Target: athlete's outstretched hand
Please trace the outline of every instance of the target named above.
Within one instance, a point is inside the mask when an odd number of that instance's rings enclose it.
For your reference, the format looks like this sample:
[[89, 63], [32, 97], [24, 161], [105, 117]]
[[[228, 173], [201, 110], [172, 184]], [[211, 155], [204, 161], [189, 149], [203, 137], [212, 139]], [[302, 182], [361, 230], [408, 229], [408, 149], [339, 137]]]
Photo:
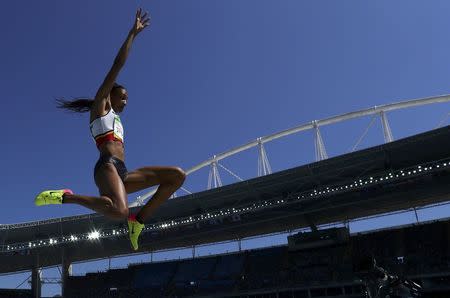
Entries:
[[147, 11], [143, 15], [143, 12], [141, 8], [139, 8], [136, 13], [136, 16], [134, 24], [132, 30], [136, 35], [142, 31], [145, 27], [149, 26], [150, 22], [150, 18]]

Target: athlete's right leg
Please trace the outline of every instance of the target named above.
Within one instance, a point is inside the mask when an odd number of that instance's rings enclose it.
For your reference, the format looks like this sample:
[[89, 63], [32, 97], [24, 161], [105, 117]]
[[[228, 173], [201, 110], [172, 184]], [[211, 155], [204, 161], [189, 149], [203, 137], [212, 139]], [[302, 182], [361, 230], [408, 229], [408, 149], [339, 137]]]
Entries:
[[63, 203], [76, 203], [82, 205], [100, 213], [101, 213], [110, 218], [120, 220], [126, 219], [129, 216], [127, 194], [124, 185], [114, 165], [110, 163], [105, 163], [100, 166], [95, 175], [95, 181], [100, 193], [100, 197], [86, 197], [66, 194], [64, 197]]
[[100, 197], [86, 196], [76, 194], [64, 193], [62, 200], [62, 204], [71, 203], [81, 205], [104, 215], [112, 219], [122, 220], [127, 218], [129, 214], [127, 196], [124, 185], [115, 168], [111, 163], [105, 163], [97, 170], [95, 177], [95, 181], [100, 193]]

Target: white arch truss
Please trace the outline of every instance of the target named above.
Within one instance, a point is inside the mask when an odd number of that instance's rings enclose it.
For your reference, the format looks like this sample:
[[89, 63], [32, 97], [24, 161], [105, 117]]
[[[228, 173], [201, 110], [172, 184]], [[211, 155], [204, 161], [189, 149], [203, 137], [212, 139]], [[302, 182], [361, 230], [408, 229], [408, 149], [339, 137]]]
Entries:
[[[271, 173], [270, 165], [263, 147], [265, 143], [303, 131], [315, 129], [316, 160], [320, 160], [328, 158], [326, 153], [325, 146], [320, 134], [319, 128], [328, 125], [352, 119], [373, 115], [373, 117], [380, 116], [384, 134], [385, 142], [390, 142], [394, 140], [391, 129], [388, 122], [386, 113], [391, 111], [436, 103], [444, 103], [450, 101], [450, 95], [442, 95], [440, 96], [423, 98], [403, 101], [374, 107], [327, 118], [320, 120], [314, 120], [308, 123], [304, 124], [263, 137], [260, 137], [255, 140], [225, 152], [215, 155], [191, 168], [186, 171], [188, 175], [197, 171], [207, 166], [211, 167], [210, 179], [208, 186], [211, 187], [213, 182], [216, 187], [222, 185], [218, 172], [217, 163], [221, 160], [257, 146], [259, 146], [260, 158], [266, 164], [262, 165], [259, 161], [259, 167], [266, 167], [265, 174]], [[144, 201], [155, 193], [155, 189], [137, 198], [130, 206], [142, 205]], [[258, 174], [261, 174], [261, 169]]]

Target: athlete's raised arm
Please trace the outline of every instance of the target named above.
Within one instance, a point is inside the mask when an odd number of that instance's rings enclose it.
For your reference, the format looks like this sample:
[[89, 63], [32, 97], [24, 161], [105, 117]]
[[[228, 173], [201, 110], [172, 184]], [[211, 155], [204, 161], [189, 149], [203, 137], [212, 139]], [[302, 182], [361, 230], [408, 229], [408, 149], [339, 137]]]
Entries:
[[121, 69], [125, 63], [135, 37], [145, 28], [149, 25], [150, 19], [147, 12], [143, 14], [142, 9], [139, 8], [136, 13], [135, 21], [126, 39], [122, 45], [117, 55], [111, 68], [105, 78], [102, 84], [99, 88], [95, 96], [95, 100], [94, 105], [97, 105], [97, 110], [101, 110], [101, 106], [105, 107], [104, 103], [106, 102], [114, 84], [119, 73]]

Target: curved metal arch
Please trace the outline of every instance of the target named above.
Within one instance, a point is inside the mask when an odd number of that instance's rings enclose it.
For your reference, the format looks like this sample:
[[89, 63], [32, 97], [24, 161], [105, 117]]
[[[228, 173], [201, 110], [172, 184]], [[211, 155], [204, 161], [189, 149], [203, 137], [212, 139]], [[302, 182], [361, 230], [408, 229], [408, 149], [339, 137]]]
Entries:
[[[409, 100], [378, 106], [362, 110], [347, 113], [319, 120], [314, 120], [308, 123], [304, 124], [263, 137], [258, 138], [255, 140], [225, 152], [215, 155], [211, 158], [202, 162], [186, 171], [188, 175], [210, 165], [214, 162], [217, 162], [228, 157], [262, 144], [269, 142], [273, 140], [303, 131], [348, 120], [361, 117], [383, 113], [390, 111], [408, 108], [418, 106], [436, 103], [450, 102], [450, 94], [446, 95]], [[142, 204], [144, 200], [154, 194], [157, 190], [154, 190], [136, 198], [138, 199], [130, 205], [131, 207]]]

